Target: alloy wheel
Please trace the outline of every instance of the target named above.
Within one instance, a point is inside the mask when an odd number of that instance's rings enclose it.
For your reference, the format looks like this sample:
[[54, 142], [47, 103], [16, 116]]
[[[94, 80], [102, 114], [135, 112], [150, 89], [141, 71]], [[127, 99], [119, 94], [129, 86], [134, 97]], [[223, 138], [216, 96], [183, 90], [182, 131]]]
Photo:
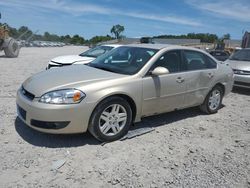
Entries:
[[218, 90], [216, 89], [212, 91], [209, 98], [208, 105], [211, 110], [215, 110], [219, 107], [221, 99], [221, 92]]
[[112, 136], [116, 135], [123, 129], [126, 124], [127, 120], [127, 115], [128, 117], [126, 110], [122, 105], [118, 104], [113, 104], [109, 106], [101, 113], [99, 120], [99, 126], [101, 133], [107, 136]]

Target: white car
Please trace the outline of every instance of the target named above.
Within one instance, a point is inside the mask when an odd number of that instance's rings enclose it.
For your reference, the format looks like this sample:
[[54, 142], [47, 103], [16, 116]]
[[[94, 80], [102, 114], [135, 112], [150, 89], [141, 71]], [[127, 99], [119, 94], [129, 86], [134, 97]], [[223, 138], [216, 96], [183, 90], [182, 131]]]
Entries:
[[89, 63], [97, 58], [97, 57], [106, 53], [113, 49], [118, 47], [122, 45], [112, 44], [109, 45], [101, 45], [90, 49], [78, 55], [74, 55], [60, 56], [53, 59], [49, 61], [48, 66], [47, 64], [46, 70], [48, 69], [61, 67], [71, 65], [81, 64], [85, 64]]
[[234, 53], [226, 62], [227, 63], [230, 65], [234, 72], [234, 86], [246, 88], [250, 89], [250, 48], [244, 48], [246, 49], [242, 49]]

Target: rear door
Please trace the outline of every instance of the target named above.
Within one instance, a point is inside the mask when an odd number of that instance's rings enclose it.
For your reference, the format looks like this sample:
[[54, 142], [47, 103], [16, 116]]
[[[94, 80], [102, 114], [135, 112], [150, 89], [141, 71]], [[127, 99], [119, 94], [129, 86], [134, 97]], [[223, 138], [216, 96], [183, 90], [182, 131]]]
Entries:
[[208, 56], [201, 52], [192, 50], [183, 50], [183, 59], [186, 71], [186, 75], [185, 73], [186, 79], [186, 93], [184, 103], [186, 107], [193, 106], [201, 104], [204, 100], [210, 88], [214, 81], [214, 77], [215, 71], [217, 67], [217, 63]]

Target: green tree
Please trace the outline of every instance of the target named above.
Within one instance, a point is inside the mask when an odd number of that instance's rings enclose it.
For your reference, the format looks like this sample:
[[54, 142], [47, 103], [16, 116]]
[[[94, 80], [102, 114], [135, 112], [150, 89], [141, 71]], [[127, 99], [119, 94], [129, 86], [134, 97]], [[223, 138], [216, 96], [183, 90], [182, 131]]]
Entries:
[[231, 35], [228, 33], [223, 35], [223, 39], [226, 39], [230, 40], [231, 39]]
[[94, 44], [107, 41], [114, 39], [110, 36], [108, 35], [105, 36], [96, 36], [92, 37], [89, 41], [89, 43]]
[[118, 24], [116, 25], [115, 25], [112, 27], [110, 33], [111, 31], [111, 35], [113, 33], [114, 34], [116, 39], [122, 38], [121, 37], [121, 33], [125, 30], [124, 26]]
[[18, 36], [23, 36], [20, 38], [25, 39], [26, 39], [34, 33], [26, 26], [22, 26], [16, 31], [18, 32]]
[[45, 32], [43, 37], [45, 41], [49, 41], [50, 39], [50, 33], [49, 32]]
[[73, 44], [84, 44], [85, 41], [83, 37], [81, 37], [78, 35], [74, 35], [71, 39], [70, 43]]
[[43, 40], [48, 41], [61, 41], [61, 39], [58, 35], [54, 34], [50, 34], [49, 32], [45, 32], [43, 38]]
[[153, 37], [155, 38], [163, 38], [164, 40], [164, 38], [168, 39], [166, 38], [181, 39], [199, 39], [202, 41], [200, 42], [212, 43], [216, 42], [218, 40], [218, 36], [214, 34], [204, 33], [189, 33], [186, 35], [161, 35]]
[[67, 44], [68, 43], [70, 43], [71, 39], [70, 35], [64, 35], [66, 36], [61, 36], [60, 38], [61, 42], [63, 42]]

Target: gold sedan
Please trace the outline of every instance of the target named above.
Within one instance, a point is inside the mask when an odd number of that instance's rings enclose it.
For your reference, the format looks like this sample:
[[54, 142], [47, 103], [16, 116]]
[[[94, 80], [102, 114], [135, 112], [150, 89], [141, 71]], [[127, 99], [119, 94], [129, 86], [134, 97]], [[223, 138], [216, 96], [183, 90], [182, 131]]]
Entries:
[[39, 131], [50, 133], [57, 133], [61, 134], [72, 133], [79, 133], [88, 131], [100, 141], [110, 141], [118, 139], [125, 135], [133, 122], [139, 122], [142, 117], [158, 114], [194, 106], [198, 106], [207, 113], [216, 113], [220, 107], [223, 97], [231, 91], [233, 83], [233, 73], [231, 68], [226, 64], [220, 63], [210, 55], [200, 50], [186, 47], [154, 44], [136, 44], [119, 47], [100, 57], [88, 64], [84, 65], [74, 65], [63, 68], [50, 70], [41, 72], [27, 79], [22, 85], [18, 91], [16, 100], [19, 118], [24, 121], [27, 125]]

